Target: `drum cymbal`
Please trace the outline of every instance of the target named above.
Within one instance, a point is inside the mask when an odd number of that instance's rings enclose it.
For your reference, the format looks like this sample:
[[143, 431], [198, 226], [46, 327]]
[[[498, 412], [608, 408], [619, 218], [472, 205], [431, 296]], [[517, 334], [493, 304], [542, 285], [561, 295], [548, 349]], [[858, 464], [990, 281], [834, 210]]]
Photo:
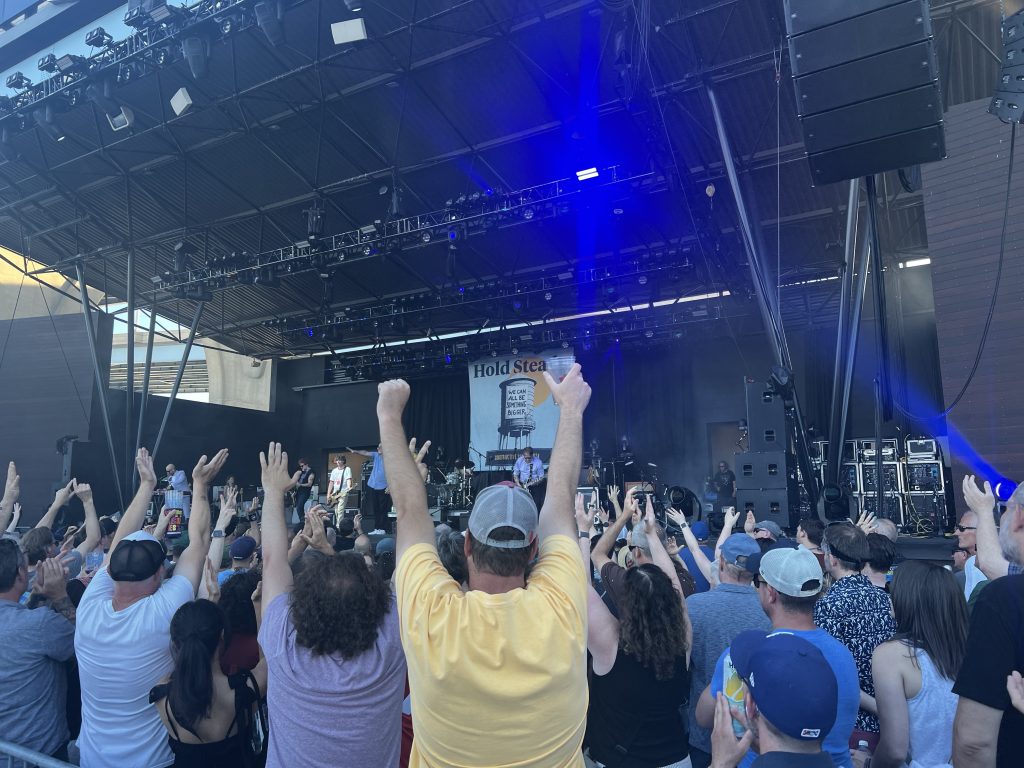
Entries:
[[457, 459], [455, 462], [455, 467], [458, 469], [471, 469], [475, 467], [475, 465], [472, 461], [464, 459]]

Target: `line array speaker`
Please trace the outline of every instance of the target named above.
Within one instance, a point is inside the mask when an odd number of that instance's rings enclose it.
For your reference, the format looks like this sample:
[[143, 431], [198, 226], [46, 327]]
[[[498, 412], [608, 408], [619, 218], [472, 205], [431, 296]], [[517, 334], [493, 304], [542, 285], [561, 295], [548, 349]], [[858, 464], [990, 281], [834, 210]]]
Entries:
[[784, 0], [791, 68], [793, 74], [796, 99], [814, 184], [830, 183], [941, 159], [946, 156], [937, 63], [927, 0]]

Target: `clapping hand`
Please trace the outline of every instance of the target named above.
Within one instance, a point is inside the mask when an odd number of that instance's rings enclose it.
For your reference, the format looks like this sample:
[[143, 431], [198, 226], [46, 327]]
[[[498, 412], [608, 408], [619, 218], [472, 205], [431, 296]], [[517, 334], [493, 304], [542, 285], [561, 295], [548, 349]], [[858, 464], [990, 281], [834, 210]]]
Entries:
[[151, 456], [146, 448], [140, 448], [137, 453], [136, 460], [136, 466], [140, 479], [140, 484], [147, 484], [155, 486], [157, 482], [153, 461], [153, 457]]
[[205, 454], [199, 459], [192, 472], [193, 484], [195, 488], [205, 488], [209, 486], [220, 472], [227, 459], [229, 454], [228, 449], [223, 448], [214, 455], [212, 459], [208, 460]]
[[58, 558], [49, 558], [37, 564], [35, 580], [32, 591], [38, 593], [52, 602], [67, 596], [64, 569]]
[[[739, 518], [739, 511], [734, 507], [726, 507], [724, 510], [724, 526], [725, 530], [732, 531], [735, 527]], [[752, 513], [748, 513], [748, 516], [752, 516]]]
[[646, 494], [646, 500], [644, 516], [644, 524], [645, 532], [650, 536], [656, 535], [656, 522], [654, 513], [653, 494]]
[[2, 503], [4, 507], [17, 501], [20, 496], [20, 477], [17, 473], [15, 462], [11, 461], [9, 464]]
[[306, 533], [306, 527], [299, 535], [307, 546], [326, 554], [333, 554], [333, 550], [327, 540], [324, 522], [324, 516], [329, 514], [322, 506], [316, 505], [306, 512], [306, 522], [309, 533]]

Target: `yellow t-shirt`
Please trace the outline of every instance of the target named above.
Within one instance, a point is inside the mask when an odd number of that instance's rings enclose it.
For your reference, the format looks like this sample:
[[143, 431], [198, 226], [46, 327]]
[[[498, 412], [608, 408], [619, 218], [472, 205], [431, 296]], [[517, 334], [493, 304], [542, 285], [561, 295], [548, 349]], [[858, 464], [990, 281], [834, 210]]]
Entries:
[[402, 640], [407, 659], [415, 738], [409, 768], [457, 768], [511, 766], [518, 768], [578, 768], [584, 765], [581, 754], [588, 703], [586, 660], [586, 580], [577, 543], [562, 534], [545, 538], [526, 588], [496, 595], [475, 591], [464, 593], [444, 569], [433, 546], [422, 544], [409, 548], [399, 562], [395, 576]]

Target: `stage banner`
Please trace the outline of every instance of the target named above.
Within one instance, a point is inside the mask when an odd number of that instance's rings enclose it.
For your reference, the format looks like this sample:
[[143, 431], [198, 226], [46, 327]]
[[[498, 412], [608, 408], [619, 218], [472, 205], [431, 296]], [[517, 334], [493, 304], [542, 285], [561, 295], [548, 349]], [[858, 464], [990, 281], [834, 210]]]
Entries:
[[542, 461], [547, 465], [553, 444], [558, 421], [558, 411], [542, 374], [546, 370], [557, 380], [566, 374], [575, 361], [572, 349], [557, 349], [534, 354], [524, 354], [501, 357], [486, 357], [470, 363], [468, 368], [471, 405], [471, 434], [470, 457], [480, 469], [504, 469], [512, 467], [524, 447], [531, 446]]

